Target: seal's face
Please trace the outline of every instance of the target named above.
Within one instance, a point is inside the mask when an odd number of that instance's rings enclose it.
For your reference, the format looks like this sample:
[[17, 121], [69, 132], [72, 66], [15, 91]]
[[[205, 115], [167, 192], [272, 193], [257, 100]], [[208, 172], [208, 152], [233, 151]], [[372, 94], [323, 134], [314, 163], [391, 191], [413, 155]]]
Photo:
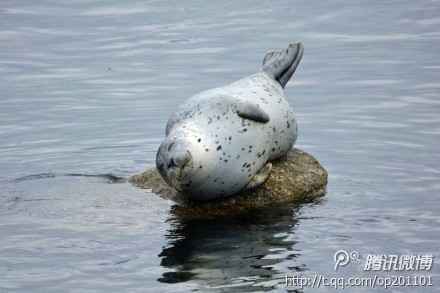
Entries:
[[191, 145], [186, 141], [173, 138], [167, 138], [160, 146], [156, 158], [156, 166], [159, 172], [166, 182], [180, 192], [185, 189], [185, 185], [191, 184], [191, 180], [193, 168], [193, 160], [191, 150]]

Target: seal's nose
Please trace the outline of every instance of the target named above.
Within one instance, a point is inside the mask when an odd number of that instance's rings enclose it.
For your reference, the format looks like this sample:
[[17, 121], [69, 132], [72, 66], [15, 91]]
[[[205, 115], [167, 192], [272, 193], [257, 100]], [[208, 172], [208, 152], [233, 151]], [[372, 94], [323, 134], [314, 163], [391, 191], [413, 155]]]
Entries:
[[179, 153], [174, 153], [170, 158], [168, 164], [168, 168], [181, 168], [183, 167], [190, 161], [191, 157], [190, 153], [188, 152], [177, 152]]
[[187, 175], [188, 175], [191, 169], [191, 155], [189, 151], [177, 151], [172, 153], [168, 162], [168, 174], [173, 185], [177, 190], [181, 191], [183, 187], [182, 186], [186, 183], [188, 179]]

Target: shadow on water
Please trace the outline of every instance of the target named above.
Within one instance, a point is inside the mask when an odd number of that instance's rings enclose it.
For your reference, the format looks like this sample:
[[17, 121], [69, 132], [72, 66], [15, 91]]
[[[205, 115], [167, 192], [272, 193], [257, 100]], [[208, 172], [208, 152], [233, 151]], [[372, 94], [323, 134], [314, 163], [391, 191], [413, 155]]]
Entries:
[[31, 180], [35, 180], [51, 178], [60, 177], [64, 176], [65, 177], [79, 177], [96, 178], [104, 180], [108, 183], [122, 183], [127, 181], [127, 179], [123, 177], [117, 176], [113, 174], [109, 173], [103, 174], [92, 174], [72, 173], [68, 173], [62, 174], [52, 173], [48, 172], [50, 173], [45, 173], [33, 174], [20, 177], [13, 180], [13, 182], [19, 182]]
[[[185, 219], [172, 215], [169, 220], [171, 227], [166, 236], [167, 244], [159, 255], [161, 259], [161, 266], [170, 270], [162, 274], [158, 281], [164, 283], [176, 283], [190, 281], [200, 282], [204, 286], [225, 290], [240, 287], [240, 291], [268, 290], [283, 286], [285, 274], [276, 266], [287, 258], [293, 260], [301, 253], [295, 247], [296, 241], [290, 240], [295, 232], [301, 205], [290, 204], [256, 211], [235, 218], [203, 219]], [[305, 265], [295, 265], [288, 268], [289, 272], [307, 270]], [[312, 205], [320, 204], [320, 201], [314, 201]], [[283, 255], [277, 257], [279, 253]]]

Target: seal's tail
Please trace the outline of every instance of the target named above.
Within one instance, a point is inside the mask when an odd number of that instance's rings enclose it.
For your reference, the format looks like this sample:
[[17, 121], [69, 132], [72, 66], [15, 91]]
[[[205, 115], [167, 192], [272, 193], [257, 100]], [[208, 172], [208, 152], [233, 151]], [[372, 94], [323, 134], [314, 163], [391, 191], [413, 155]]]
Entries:
[[281, 50], [273, 50], [268, 52], [265, 56], [263, 60], [263, 70], [273, 78], [279, 82], [283, 88], [284, 88], [292, 76], [302, 58], [304, 49], [302, 43], [291, 43], [287, 49]]

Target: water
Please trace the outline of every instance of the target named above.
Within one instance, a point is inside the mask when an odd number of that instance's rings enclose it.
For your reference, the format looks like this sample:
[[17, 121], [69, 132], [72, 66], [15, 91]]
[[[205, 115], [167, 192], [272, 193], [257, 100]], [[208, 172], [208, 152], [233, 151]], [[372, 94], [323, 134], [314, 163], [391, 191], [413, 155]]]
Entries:
[[[319, 272], [334, 276], [333, 254], [339, 249], [355, 250], [362, 254], [432, 254], [439, 258], [440, 224], [440, 155], [438, 149], [440, 138], [440, 65], [438, 50], [440, 43], [440, 2], [433, 1], [334, 1], [330, 3], [301, 1], [223, 1], [216, 3], [190, 1], [81, 1], [1, 1], [0, 13], [0, 292], [159, 292], [216, 291], [227, 292], [269, 290], [284, 291], [284, 274]], [[323, 200], [310, 204], [269, 209], [238, 219], [207, 221], [185, 221], [172, 214], [173, 203], [138, 189], [108, 174], [125, 178], [154, 165], [155, 152], [163, 136], [166, 120], [177, 104], [199, 91], [228, 83], [258, 70], [266, 50], [285, 46], [291, 40], [300, 40], [306, 45], [303, 61], [287, 91], [298, 118], [300, 134], [297, 146], [316, 156], [329, 172], [328, 193]], [[439, 263], [429, 273], [434, 279], [434, 288], [394, 288], [386, 292], [433, 292], [438, 289]], [[360, 275], [360, 265], [351, 264], [340, 271], [339, 275]], [[330, 288], [320, 288], [319, 292], [335, 292]], [[71, 176], [67, 174], [80, 174], [93, 176]]]

